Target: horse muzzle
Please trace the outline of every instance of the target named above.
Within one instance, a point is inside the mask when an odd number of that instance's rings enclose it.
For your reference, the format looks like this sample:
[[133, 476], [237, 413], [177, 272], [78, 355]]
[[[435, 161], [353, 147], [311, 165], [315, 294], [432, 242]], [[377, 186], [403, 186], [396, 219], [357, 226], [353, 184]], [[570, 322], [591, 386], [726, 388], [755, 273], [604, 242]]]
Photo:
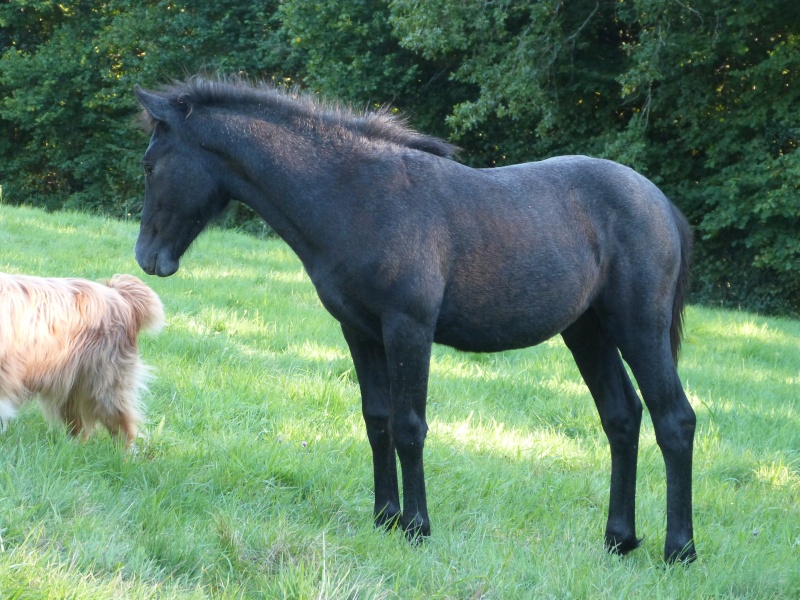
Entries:
[[179, 268], [179, 261], [171, 256], [167, 250], [156, 251], [152, 251], [142, 248], [138, 242], [135, 251], [135, 255], [137, 262], [144, 272], [150, 275], [156, 275], [159, 277], [167, 277], [173, 275]]

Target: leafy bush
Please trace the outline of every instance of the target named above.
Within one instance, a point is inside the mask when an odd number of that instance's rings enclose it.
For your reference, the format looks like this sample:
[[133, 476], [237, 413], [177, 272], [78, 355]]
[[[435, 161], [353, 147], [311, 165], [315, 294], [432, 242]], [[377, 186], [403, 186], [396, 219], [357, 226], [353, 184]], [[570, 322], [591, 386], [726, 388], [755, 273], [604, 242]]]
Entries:
[[767, 312], [800, 313], [800, 196], [798, 192], [800, 128], [800, 5], [792, 0], [742, 4], [733, 0], [710, 0], [698, 8], [687, 3], [640, 0], [616, 2], [542, 0], [536, 3], [391, 0], [280, 0], [201, 3], [146, 0], [76, 1], [14, 0], [0, 6], [0, 178], [5, 200], [50, 208], [79, 208], [124, 217], [138, 214], [142, 192], [139, 162], [147, 137], [134, 123], [133, 83], [154, 85], [198, 71], [238, 72], [308, 89], [364, 107], [389, 103], [406, 113], [420, 130], [450, 138], [462, 147], [461, 161], [480, 168], [573, 153], [603, 156], [628, 164], [652, 178], [687, 214], [697, 235], [696, 299], [746, 306]]

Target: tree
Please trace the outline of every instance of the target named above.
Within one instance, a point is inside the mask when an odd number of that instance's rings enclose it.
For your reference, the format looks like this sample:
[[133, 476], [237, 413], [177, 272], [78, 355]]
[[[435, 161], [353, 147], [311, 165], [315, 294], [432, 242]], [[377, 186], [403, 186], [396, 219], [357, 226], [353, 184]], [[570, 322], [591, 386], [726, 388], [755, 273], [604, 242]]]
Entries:
[[290, 50], [293, 77], [308, 89], [320, 92], [327, 97], [349, 103], [358, 108], [372, 108], [388, 104], [407, 115], [415, 126], [428, 133], [445, 136], [450, 133], [445, 121], [454, 100], [467, 97], [467, 87], [449, 79], [449, 61], [430, 60], [402, 46], [395, 37], [389, 22], [389, 3], [385, 0], [339, 0], [335, 2], [295, 0], [284, 0], [277, 13], [286, 44]]
[[766, 310], [798, 310], [800, 293], [800, 194], [796, 183], [800, 174], [800, 128], [797, 120], [800, 98], [800, 6], [792, 2], [768, 2], [745, 6], [728, 0], [715, 0], [693, 10], [683, 4], [642, 0], [633, 4], [641, 30], [631, 51], [632, 62], [624, 82], [631, 93], [646, 86], [650, 104], [649, 126], [646, 133], [648, 169], [658, 174], [665, 188], [678, 200], [697, 228], [701, 283], [707, 293]]
[[685, 211], [696, 231], [698, 298], [730, 301], [762, 310], [800, 314], [800, 153], [800, 80], [800, 4], [793, 0], [746, 3], [725, 0], [561, 0], [512, 1], [416, 0], [222, 0], [212, 3], [159, 0], [68, 0], [57, 4], [42, 0], [15, 0], [0, 5], [0, 175], [5, 201], [32, 203], [50, 208], [79, 207], [121, 216], [137, 214], [142, 192], [139, 162], [147, 135], [136, 127], [133, 83], [153, 85], [200, 71], [239, 73], [285, 85], [299, 84], [307, 90], [362, 107], [392, 103], [420, 130], [452, 139], [463, 148], [458, 159], [478, 168], [575, 153], [603, 156], [628, 164], [653, 179]]
[[[655, 0], [511, 2], [477, 3], [445, 0], [435, 3], [393, 0], [391, 20], [401, 44], [427, 57], [457, 62], [451, 77], [478, 87], [476, 96], [455, 105], [448, 121], [462, 144], [477, 152], [470, 157], [476, 164], [502, 164], [568, 153], [583, 153], [608, 157], [637, 168], [659, 184], [690, 217], [698, 238], [697, 287], [706, 298], [720, 298], [765, 310], [800, 311], [800, 197], [798, 191], [800, 127], [796, 124], [800, 106], [800, 4], [787, 0], [743, 5], [732, 0], [711, 0], [694, 6], [686, 2]], [[495, 146], [474, 144], [476, 140], [493, 139]]]
[[158, 84], [202, 69], [258, 73], [280, 61], [280, 48], [270, 44], [272, 16], [277, 3], [220, 1], [212, 3], [114, 0], [76, 0], [60, 3], [24, 0], [0, 5], [0, 40], [4, 45], [0, 66], [0, 175], [6, 198], [50, 208], [84, 208], [123, 217], [139, 212], [142, 189], [139, 162], [147, 137], [135, 124], [136, 104], [131, 90], [135, 82]]

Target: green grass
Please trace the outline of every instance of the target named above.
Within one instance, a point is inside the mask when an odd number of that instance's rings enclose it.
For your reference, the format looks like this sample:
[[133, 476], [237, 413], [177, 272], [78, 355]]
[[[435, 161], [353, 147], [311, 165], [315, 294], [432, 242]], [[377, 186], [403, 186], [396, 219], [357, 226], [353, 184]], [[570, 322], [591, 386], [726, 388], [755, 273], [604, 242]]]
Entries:
[[[798, 598], [800, 577], [800, 322], [690, 307], [680, 371], [698, 418], [695, 459], [695, 529], [699, 560], [690, 567], [665, 568], [662, 560], [665, 520], [664, 468], [648, 417], [642, 428], [636, 523], [644, 545], [623, 560], [606, 554], [601, 545], [608, 500], [609, 452], [591, 399], [560, 339], [523, 351], [487, 355], [465, 354], [437, 346], [432, 360], [426, 469], [433, 536], [423, 547], [410, 547], [400, 535], [377, 532], [371, 527], [372, 473], [353, 368], [337, 325], [321, 306], [298, 261], [284, 244], [212, 229], [195, 244], [172, 279], [145, 278], [164, 300], [169, 324], [159, 337], [142, 337], [141, 352], [158, 374], [145, 398], [149, 416], [136, 453], [126, 457], [104, 432], [81, 444], [46, 423], [34, 404], [25, 408], [0, 441], [0, 599], [189, 598]], [[69, 213], [51, 214], [0, 205], [0, 271], [53, 276], [106, 277], [115, 272], [141, 274], [133, 258], [136, 225]]]

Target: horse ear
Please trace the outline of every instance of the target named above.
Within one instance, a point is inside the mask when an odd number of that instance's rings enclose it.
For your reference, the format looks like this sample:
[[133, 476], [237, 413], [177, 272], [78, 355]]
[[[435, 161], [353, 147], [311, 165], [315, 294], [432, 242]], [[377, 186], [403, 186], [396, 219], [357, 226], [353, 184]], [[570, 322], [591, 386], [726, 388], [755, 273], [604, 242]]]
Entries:
[[163, 97], [143, 89], [138, 84], [134, 86], [134, 92], [138, 100], [143, 107], [154, 120], [164, 122], [169, 121], [170, 116], [174, 113], [174, 107], [171, 106], [169, 100]]
[[186, 93], [183, 93], [178, 96], [177, 101], [178, 107], [183, 111], [187, 113], [191, 112], [192, 100], [190, 94]]

